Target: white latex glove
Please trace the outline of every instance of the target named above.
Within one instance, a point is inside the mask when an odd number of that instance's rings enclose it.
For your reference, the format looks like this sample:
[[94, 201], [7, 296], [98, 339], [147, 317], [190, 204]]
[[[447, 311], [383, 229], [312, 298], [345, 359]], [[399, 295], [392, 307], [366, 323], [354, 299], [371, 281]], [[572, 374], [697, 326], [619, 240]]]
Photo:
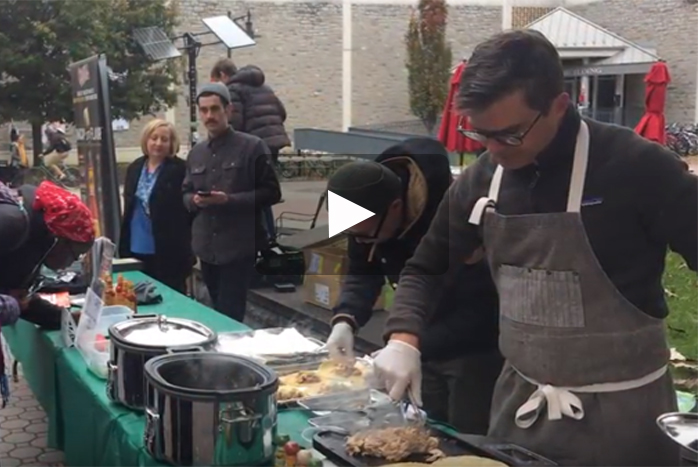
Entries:
[[354, 348], [354, 335], [353, 328], [347, 322], [339, 322], [334, 325], [326, 343], [326, 348], [328, 351], [330, 359], [336, 361], [353, 361], [354, 357], [353, 346]]
[[422, 380], [421, 363], [421, 354], [418, 349], [404, 342], [396, 340], [390, 340], [385, 348], [373, 354], [374, 358], [373, 364], [374, 376], [377, 382], [382, 385], [392, 399], [396, 401], [402, 400], [409, 389], [412, 394], [414, 401], [418, 406], [422, 406], [421, 387]]

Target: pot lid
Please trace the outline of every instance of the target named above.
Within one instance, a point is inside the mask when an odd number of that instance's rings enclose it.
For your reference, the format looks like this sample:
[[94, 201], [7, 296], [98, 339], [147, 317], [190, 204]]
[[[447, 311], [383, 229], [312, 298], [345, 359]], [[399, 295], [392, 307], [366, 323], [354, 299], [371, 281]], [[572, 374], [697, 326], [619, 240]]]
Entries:
[[131, 319], [114, 325], [113, 329], [120, 339], [129, 344], [147, 347], [171, 347], [203, 344], [214, 339], [215, 335], [210, 329], [197, 322], [185, 319], [171, 318], [161, 315], [141, 316], [136, 315]]

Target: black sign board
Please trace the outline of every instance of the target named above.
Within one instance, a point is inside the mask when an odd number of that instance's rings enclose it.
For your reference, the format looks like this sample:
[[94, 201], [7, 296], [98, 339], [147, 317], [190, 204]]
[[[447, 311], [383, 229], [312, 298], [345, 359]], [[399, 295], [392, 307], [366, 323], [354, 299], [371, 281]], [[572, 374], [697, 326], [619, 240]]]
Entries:
[[99, 55], [71, 64], [70, 68], [74, 111], [75, 115], [74, 124], [76, 128], [78, 160], [85, 183], [82, 187], [82, 197], [95, 217], [97, 236], [105, 236], [118, 245], [120, 218], [120, 199], [116, 168], [116, 160], [111, 120], [108, 73], [105, 55]]

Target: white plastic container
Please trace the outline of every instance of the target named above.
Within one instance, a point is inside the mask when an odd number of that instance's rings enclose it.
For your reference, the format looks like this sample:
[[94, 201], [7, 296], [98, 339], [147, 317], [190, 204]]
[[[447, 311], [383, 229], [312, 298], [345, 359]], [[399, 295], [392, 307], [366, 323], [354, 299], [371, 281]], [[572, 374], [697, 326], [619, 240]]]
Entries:
[[85, 359], [89, 370], [96, 376], [102, 379], [107, 379], [108, 375], [108, 363], [110, 356], [108, 344], [105, 352], [98, 351], [94, 346], [91, 350], [85, 350]]
[[[86, 330], [80, 337], [80, 343], [78, 346], [84, 358], [88, 368], [93, 374], [102, 379], [107, 379], [108, 363], [110, 356], [109, 341], [104, 339], [108, 337], [109, 329], [112, 325], [129, 319], [135, 314], [130, 308], [120, 305], [102, 307], [98, 322], [93, 329]], [[97, 346], [98, 342], [102, 342], [102, 346]]]
[[133, 310], [122, 305], [103, 306], [99, 320], [95, 329], [95, 333], [107, 336], [109, 328], [114, 324], [131, 318], [134, 314]]

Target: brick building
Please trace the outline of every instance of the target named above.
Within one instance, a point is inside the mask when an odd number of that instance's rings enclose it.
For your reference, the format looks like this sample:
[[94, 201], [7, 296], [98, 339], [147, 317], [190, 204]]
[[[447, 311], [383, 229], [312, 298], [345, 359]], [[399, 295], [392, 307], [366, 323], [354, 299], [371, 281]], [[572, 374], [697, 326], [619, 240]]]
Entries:
[[[256, 46], [233, 51], [232, 57], [238, 65], [255, 64], [265, 71], [267, 81], [283, 100], [288, 110], [288, 129], [307, 127], [341, 130], [346, 122], [343, 112], [343, 33], [343, 6], [341, 1], [257, 0], [179, 0], [181, 19], [180, 31], [196, 32], [205, 30], [201, 18], [226, 14], [228, 10], [240, 15], [250, 9], [256, 32], [260, 35]], [[698, 8], [692, 0], [512, 0], [511, 23], [513, 27], [523, 27], [547, 15], [557, 14], [554, 9], [561, 6], [572, 15], [620, 40], [667, 62], [672, 78], [669, 88], [666, 113], [668, 122], [697, 122], [698, 44], [695, 38], [695, 26], [698, 22]], [[351, 124], [358, 125], [411, 120], [407, 93], [404, 38], [411, 9], [416, 2], [404, 0], [353, 0], [351, 8]], [[502, 0], [449, 0], [448, 38], [451, 42], [455, 59], [466, 58], [476, 44], [502, 28]], [[146, 119], [132, 122], [129, 130], [115, 134], [120, 161], [139, 156], [138, 137]], [[625, 76], [621, 85], [614, 80], [616, 88], [624, 91], [625, 108], [642, 107], [643, 73]], [[217, 59], [226, 55], [223, 45], [202, 48], [198, 61], [199, 80], [208, 80], [209, 69]], [[183, 85], [179, 104], [166, 115], [176, 123], [183, 140], [187, 139], [189, 108], [184, 95], [188, 89]], [[589, 79], [586, 85], [608, 90], [607, 77]], [[570, 91], [581, 86], [581, 76], [570, 76]], [[632, 123], [636, 109], [620, 116], [627, 125]], [[7, 131], [2, 131], [0, 138], [6, 138]]]

